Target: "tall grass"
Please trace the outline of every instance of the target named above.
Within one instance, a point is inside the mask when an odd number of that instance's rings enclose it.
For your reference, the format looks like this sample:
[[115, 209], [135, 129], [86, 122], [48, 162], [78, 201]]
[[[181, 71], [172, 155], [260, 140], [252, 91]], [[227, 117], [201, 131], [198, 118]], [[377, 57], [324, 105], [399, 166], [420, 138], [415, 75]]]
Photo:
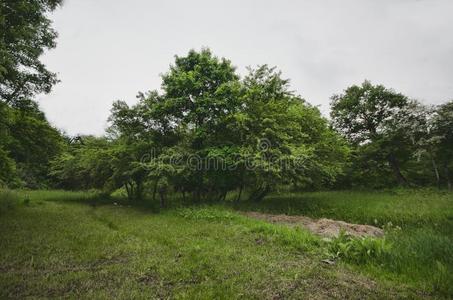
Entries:
[[251, 219], [244, 216], [240, 215], [235, 212], [220, 206], [195, 206], [193, 207], [176, 209], [178, 215], [190, 220], [220, 222], [238, 225], [239, 224], [249, 229], [249, 232], [260, 235], [264, 238], [269, 239], [284, 246], [306, 252], [315, 252], [320, 253], [319, 248], [322, 243], [320, 238], [312, 234], [307, 230], [300, 227], [291, 228], [291, 227], [272, 224], [263, 221]]
[[[147, 215], [142, 208], [126, 210], [111, 206], [92, 208], [82, 205], [66, 205], [70, 203], [124, 203], [100, 194], [95, 191], [83, 192], [51, 191], [0, 191], [0, 215], [21, 206], [31, 206], [21, 211], [37, 218], [34, 222], [41, 222], [52, 231], [54, 227], [54, 218], [48, 213], [50, 209], [54, 210], [51, 214], [62, 215], [61, 224], [69, 224], [64, 230], [71, 230], [83, 210], [85, 222], [95, 222], [100, 229], [112, 231], [112, 240], [115, 232], [120, 232], [126, 228], [136, 235], [145, 234], [150, 230], [160, 235], [159, 243], [171, 244], [171, 249], [177, 249], [182, 241], [193, 243], [197, 247], [204, 239], [206, 231], [211, 233], [216, 243], [230, 244], [225, 239], [234, 237], [240, 239], [245, 235], [254, 237], [252, 251], [273, 245], [278, 251], [312, 253], [317, 260], [333, 254], [337, 260], [369, 275], [413, 286], [433, 295], [449, 297], [453, 294], [453, 194], [431, 190], [398, 190], [380, 192], [352, 191], [273, 194], [259, 203], [242, 202], [235, 204], [234, 209], [260, 211], [272, 213], [299, 214], [317, 218], [324, 217], [356, 223], [369, 224], [386, 228], [385, 240], [373, 239], [353, 239], [341, 237], [330, 242], [326, 242], [303, 229], [292, 228], [249, 219], [221, 205], [192, 206], [165, 210], [161, 215]], [[176, 239], [171, 238], [177, 231], [168, 232], [169, 236], [160, 234], [161, 229], [165, 231], [168, 226], [174, 226], [181, 230], [188, 230], [202, 226], [203, 230], [194, 237], [183, 235]], [[67, 248], [66, 242], [72, 245], [70, 241], [61, 241], [57, 239], [51, 241]], [[229, 231], [230, 237], [224, 237], [216, 231], [221, 229]], [[117, 223], [117, 214], [124, 214], [123, 222]], [[42, 217], [38, 218], [30, 212], [41, 211]], [[138, 239], [127, 234], [127, 238], [138, 243]], [[156, 220], [160, 220], [162, 228], [157, 229]], [[172, 204], [181, 205], [176, 196]], [[155, 236], [149, 236], [146, 241], [155, 241]], [[10, 218], [16, 222], [15, 216], [5, 216]], [[141, 231], [136, 231], [136, 226], [140, 226]], [[61, 211], [65, 206], [71, 209]], [[112, 248], [120, 246], [112, 243]], [[100, 250], [93, 246], [92, 251]], [[132, 252], [140, 250], [130, 248]]]
[[80, 202], [87, 201], [95, 199], [100, 199], [105, 196], [94, 190], [90, 191], [75, 191], [53, 190], [20, 190], [16, 193], [22, 197], [37, 201], [55, 201]]
[[10, 190], [4, 189], [5, 190], [0, 190], [0, 215], [6, 214], [9, 211], [15, 208], [16, 208], [19, 203], [19, 197], [16, 192]]
[[259, 203], [243, 202], [239, 204], [238, 208], [244, 210], [253, 210], [274, 213], [282, 213], [292, 215], [301, 214], [317, 218], [325, 217], [363, 224], [383, 226], [390, 222], [394, 225], [407, 226], [441, 225], [447, 223], [453, 215], [453, 193], [430, 190], [395, 190], [393, 191], [333, 191], [302, 193], [284, 193], [271, 195]]

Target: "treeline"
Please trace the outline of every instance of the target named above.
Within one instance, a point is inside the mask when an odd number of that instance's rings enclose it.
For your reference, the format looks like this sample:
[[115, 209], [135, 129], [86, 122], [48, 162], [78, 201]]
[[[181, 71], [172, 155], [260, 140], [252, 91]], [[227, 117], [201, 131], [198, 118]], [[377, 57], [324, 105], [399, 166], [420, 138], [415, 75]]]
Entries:
[[250, 70], [241, 78], [229, 60], [216, 58], [209, 50], [191, 51], [185, 56], [176, 58], [169, 71], [163, 75], [161, 89], [139, 94], [137, 103], [131, 107], [121, 100], [113, 104], [105, 137], [66, 137], [50, 125], [32, 98], [38, 93], [48, 92], [57, 79], [38, 60], [43, 50], [54, 47], [56, 35], [46, 17], [61, 1], [12, 1], [1, 6], [2, 21], [8, 30], [2, 31], [1, 51], [6, 54], [0, 69], [0, 183], [10, 187], [82, 189], [98, 189], [109, 193], [123, 188], [130, 199], [139, 200], [147, 196], [164, 205], [169, 193], [179, 193], [183, 199], [200, 201], [225, 199], [228, 193], [234, 192], [237, 201], [246, 195], [250, 200], [259, 201], [269, 193], [283, 188], [296, 190], [358, 187], [381, 188], [396, 186], [436, 186], [451, 189], [451, 171], [453, 167], [453, 101], [437, 106], [429, 107], [392, 90], [366, 81], [360, 86], [355, 85], [332, 97], [330, 120], [322, 116], [318, 109], [290, 90], [288, 81], [276, 70], [265, 65]]
[[58, 130], [52, 127], [45, 118], [44, 114], [39, 110], [37, 105], [32, 101], [22, 99], [20, 107], [8, 106], [4, 102], [0, 102], [0, 186], [8, 186], [12, 188], [18, 188], [22, 187], [31, 188], [46, 188], [53, 184], [49, 177], [51, 161], [61, 153], [65, 146], [64, 139]]
[[85, 137], [52, 162], [52, 174], [60, 188], [100, 188], [109, 192], [124, 187], [130, 199], [141, 199], [146, 192], [155, 200], [159, 199], [164, 206], [166, 194], [178, 192], [184, 199], [207, 200], [224, 199], [228, 192], [235, 192], [238, 200], [246, 189], [249, 200], [259, 201], [269, 193], [283, 188], [296, 190], [363, 187], [368, 188], [382, 188], [398, 186], [434, 186], [451, 188], [450, 170], [453, 166], [453, 102], [434, 107], [429, 107], [385, 87], [365, 81], [362, 85], [349, 87], [341, 94], [332, 96], [330, 121], [320, 115], [320, 111], [289, 90], [288, 80], [282, 79], [280, 73], [265, 65], [249, 71], [241, 80], [228, 60], [216, 58], [206, 49], [199, 52], [191, 51], [185, 57], [177, 57], [169, 72], [163, 75], [161, 90], [139, 95], [137, 104], [131, 107], [121, 101], [114, 103], [109, 121], [111, 125], [105, 138]]
[[51, 23], [47, 16], [49, 12], [53, 10], [60, 4], [62, 0], [1, 0], [0, 5], [0, 149], [0, 186], [40, 188], [52, 185], [49, 175], [50, 169], [50, 163], [64, 148], [63, 136], [48, 123], [44, 115], [39, 109], [37, 104], [31, 100], [37, 94], [50, 92], [52, 87], [57, 81], [55, 74], [47, 70], [39, 58], [45, 50], [55, 47], [56, 32], [51, 28]]
[[167, 191], [180, 192], [182, 196], [201, 201], [211, 199], [223, 199], [229, 191], [238, 191], [239, 197], [243, 190], [247, 190], [251, 199], [258, 201], [280, 186], [292, 186], [297, 188], [331, 186], [342, 171], [347, 160], [349, 149], [345, 141], [332, 129], [317, 109], [289, 91], [287, 80], [283, 80], [278, 72], [266, 66], [250, 69], [248, 74], [241, 80], [229, 61], [213, 56], [209, 50], [191, 51], [184, 57], [177, 57], [175, 63], [162, 79], [162, 93], [154, 91], [139, 95], [139, 102], [131, 107], [121, 101], [114, 103], [110, 119], [109, 135], [104, 139], [85, 138], [84, 145], [78, 144], [53, 162], [52, 174], [63, 188], [101, 188], [113, 190], [123, 186], [131, 199], [141, 199], [145, 190], [155, 199], [159, 197], [163, 205]]

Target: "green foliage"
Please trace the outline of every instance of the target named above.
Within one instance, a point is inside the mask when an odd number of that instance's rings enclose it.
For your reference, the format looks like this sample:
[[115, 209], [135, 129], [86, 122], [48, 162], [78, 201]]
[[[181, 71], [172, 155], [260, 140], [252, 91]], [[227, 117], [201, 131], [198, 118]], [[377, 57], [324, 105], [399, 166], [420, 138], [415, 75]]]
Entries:
[[0, 32], [0, 100], [12, 105], [18, 104], [32, 96], [39, 93], [48, 93], [56, 82], [56, 75], [47, 70], [45, 66], [39, 59], [45, 49], [50, 49], [55, 47], [56, 32], [51, 27], [51, 22], [48, 18], [48, 13], [61, 4], [62, 0], [2, 0], [0, 3], [0, 26], [2, 29]]
[[9, 127], [11, 123], [12, 115], [11, 110], [8, 106], [1, 102], [0, 103], [0, 187], [5, 186], [14, 186], [18, 183], [19, 179], [17, 175], [16, 169], [16, 165], [15, 161], [11, 158], [7, 147], [11, 142], [11, 137], [9, 133]]
[[[401, 113], [409, 104], [409, 100], [403, 95], [388, 89], [381, 85], [373, 86], [369, 81], [365, 81], [361, 86], [354, 85], [346, 89], [343, 94], [336, 95], [332, 96], [331, 109], [332, 122], [335, 128], [341, 132], [352, 143], [358, 148], [358, 153], [365, 152], [357, 157], [377, 162], [384, 166], [383, 162], [388, 163], [389, 168], [394, 172], [396, 182], [403, 185], [407, 185], [407, 179], [401, 171], [401, 163], [410, 156], [410, 145], [409, 136], [395, 127], [401, 117]], [[356, 173], [358, 167], [351, 172]]]
[[[447, 187], [451, 190], [451, 166], [453, 161], [451, 133], [453, 129], [451, 121], [453, 104], [446, 103], [437, 107], [428, 107], [380, 85], [374, 86], [366, 80], [360, 87], [355, 85], [346, 89], [343, 94], [333, 96], [331, 106], [332, 125], [352, 143], [354, 149], [349, 166], [346, 170], [344, 175], [338, 182], [338, 186], [349, 187], [362, 186], [376, 188], [391, 187], [396, 183], [402, 185], [419, 185], [423, 186], [434, 185], [441, 187], [441, 183], [445, 182]], [[392, 172], [394, 180], [389, 179]]]
[[[213, 201], [225, 198], [228, 192], [245, 189], [253, 190], [250, 197], [258, 201], [280, 185], [289, 184], [296, 186], [323, 186], [331, 184], [342, 171], [349, 152], [346, 143], [333, 131], [317, 109], [289, 91], [288, 80], [282, 79], [280, 73], [264, 65], [255, 69], [250, 69], [248, 75], [241, 80], [228, 60], [215, 57], [207, 48], [199, 52], [191, 50], [186, 57], [177, 57], [169, 72], [162, 76], [162, 94], [154, 91], [139, 95], [139, 102], [131, 107], [121, 100], [113, 105], [109, 133], [132, 154], [124, 167], [130, 171], [140, 170], [142, 180], [153, 189], [153, 199], [159, 194], [161, 206], [165, 206], [165, 194], [171, 189], [181, 192], [184, 198], [188, 195], [197, 201]], [[150, 161], [143, 161], [143, 157], [151, 153]]]
[[343, 94], [333, 96], [331, 106], [332, 110], [331, 115], [334, 125], [352, 141], [356, 143], [361, 143], [369, 141], [373, 142], [384, 137], [389, 130], [389, 122], [398, 114], [399, 110], [407, 106], [408, 100], [405, 96], [388, 89], [381, 85], [374, 86], [368, 81], [364, 81], [361, 86], [354, 85], [346, 89]]
[[449, 190], [452, 190], [452, 184], [453, 154], [453, 100], [441, 105], [436, 109], [437, 115], [434, 120], [434, 125], [433, 134], [441, 137], [440, 141], [435, 150], [436, 157], [440, 163], [441, 174], [445, 181]]
[[367, 237], [360, 238], [356, 238], [348, 235], [344, 232], [340, 232], [340, 235], [329, 242], [329, 251], [334, 258], [340, 258], [358, 264], [366, 264], [381, 258], [391, 252], [392, 246], [385, 238], [380, 239]]
[[61, 4], [61, 0], [28, 1], [20, 0], [5, 0], [0, 2], [0, 65], [0, 184], [12, 187], [24, 186], [31, 188], [40, 188], [48, 186], [49, 161], [53, 159], [61, 150], [61, 134], [49, 124], [35, 102], [30, 99], [35, 95], [41, 93], [48, 93], [56, 82], [56, 75], [47, 70], [44, 64], [39, 60], [44, 51], [55, 47], [56, 32], [51, 28], [51, 22], [48, 18], [48, 14]]
[[112, 163], [113, 157], [113, 148], [107, 140], [103, 138], [97, 138], [89, 136], [80, 137], [81, 142], [68, 145], [68, 150], [62, 153], [51, 162], [51, 175], [57, 187], [69, 189], [92, 189], [90, 188], [104, 189], [107, 182], [113, 175]]
[[10, 187], [24, 186], [31, 188], [43, 187], [48, 185], [49, 162], [63, 149], [63, 140], [59, 132], [49, 124], [35, 102], [23, 100], [21, 108], [13, 108], [1, 102], [0, 105], [0, 182]]
[[10, 186], [13, 187], [17, 185], [18, 181], [18, 179], [16, 171], [16, 166], [15, 161], [11, 158], [10, 158], [8, 154], [5, 150], [0, 148], [0, 187], [6, 186]]

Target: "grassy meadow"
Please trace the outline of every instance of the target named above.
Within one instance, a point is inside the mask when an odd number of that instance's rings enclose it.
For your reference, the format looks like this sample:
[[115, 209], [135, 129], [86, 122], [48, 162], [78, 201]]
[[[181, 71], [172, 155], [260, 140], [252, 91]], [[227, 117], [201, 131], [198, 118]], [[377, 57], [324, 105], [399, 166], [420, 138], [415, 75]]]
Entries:
[[[411, 191], [398, 190], [382, 192], [343, 191], [339, 192], [286, 193], [270, 195], [260, 204], [245, 202], [237, 204], [226, 202], [222, 205], [174, 206], [158, 213], [153, 209], [138, 208], [118, 199], [87, 192], [36, 191], [0, 192], [0, 298], [46, 298], [50, 297], [89, 298], [131, 298], [224, 299], [253, 298], [257, 299], [344, 298], [450, 298], [453, 294], [453, 194], [429, 190]], [[324, 217], [356, 223], [376, 225], [385, 228], [386, 232], [384, 239], [353, 239], [342, 236], [333, 240], [326, 240], [302, 229], [267, 223], [242, 216], [240, 210]], [[325, 263], [326, 258], [335, 264]]]

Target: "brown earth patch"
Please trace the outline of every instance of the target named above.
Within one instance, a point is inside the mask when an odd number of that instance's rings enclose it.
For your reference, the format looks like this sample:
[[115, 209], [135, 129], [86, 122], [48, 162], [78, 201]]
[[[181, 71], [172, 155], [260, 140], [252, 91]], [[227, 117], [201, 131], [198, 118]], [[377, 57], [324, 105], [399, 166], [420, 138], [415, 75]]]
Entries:
[[360, 237], [381, 237], [384, 233], [382, 229], [371, 225], [354, 224], [341, 221], [323, 218], [319, 219], [314, 219], [304, 216], [292, 216], [281, 214], [277, 215], [255, 212], [244, 212], [243, 214], [249, 217], [275, 223], [284, 224], [294, 226], [300, 226], [307, 229], [312, 232], [319, 235], [330, 238], [337, 237], [343, 229], [349, 235]]

